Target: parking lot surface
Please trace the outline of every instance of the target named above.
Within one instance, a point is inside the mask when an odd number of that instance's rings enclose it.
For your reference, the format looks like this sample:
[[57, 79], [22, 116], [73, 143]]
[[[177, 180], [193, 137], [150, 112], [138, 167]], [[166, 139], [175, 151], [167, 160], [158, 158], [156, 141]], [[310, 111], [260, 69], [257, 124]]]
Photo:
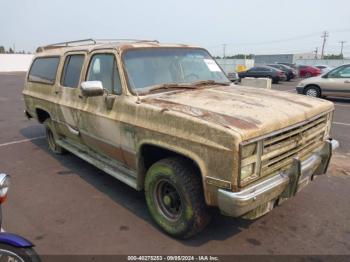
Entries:
[[[12, 175], [12, 184], [7, 203], [3, 206], [4, 226], [7, 231], [20, 234], [34, 242], [38, 254], [194, 254], [350, 254], [350, 210], [349, 199], [350, 177], [350, 100], [330, 98], [335, 104], [335, 113], [332, 134], [341, 144], [334, 157], [329, 174], [317, 179], [296, 196], [260, 219], [252, 222], [224, 217], [219, 214], [215, 214], [211, 223], [201, 234], [189, 240], [181, 241], [172, 238], [162, 233], [151, 219], [145, 203], [143, 192], [137, 192], [70, 153], [61, 157], [50, 153], [46, 145], [43, 127], [33, 120], [26, 120], [23, 114], [24, 106], [21, 94], [25, 75], [21, 73], [2, 73], [0, 78], [0, 171]], [[295, 92], [296, 81], [273, 85], [273, 89], [289, 92]]]

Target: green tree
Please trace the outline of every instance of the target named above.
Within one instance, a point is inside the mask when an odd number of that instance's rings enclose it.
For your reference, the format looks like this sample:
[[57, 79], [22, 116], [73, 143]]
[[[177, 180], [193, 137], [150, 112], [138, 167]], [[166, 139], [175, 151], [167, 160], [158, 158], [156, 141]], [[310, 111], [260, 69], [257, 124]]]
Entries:
[[335, 59], [336, 60], [343, 59], [343, 55], [342, 54], [338, 55], [332, 54], [327, 54], [329, 55], [325, 55], [324, 58], [325, 59]]
[[10, 46], [8, 53], [13, 54], [14, 52], [12, 48]]
[[0, 46], [0, 53], [5, 53], [5, 49], [4, 46]]

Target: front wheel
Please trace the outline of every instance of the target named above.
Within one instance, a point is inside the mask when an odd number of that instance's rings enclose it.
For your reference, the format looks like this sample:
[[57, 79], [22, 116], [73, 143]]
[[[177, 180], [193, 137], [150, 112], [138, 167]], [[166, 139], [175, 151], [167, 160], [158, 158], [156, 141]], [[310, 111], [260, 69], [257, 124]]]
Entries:
[[321, 93], [320, 89], [316, 86], [308, 86], [310, 87], [306, 87], [304, 91], [304, 93], [306, 96], [317, 97], [319, 97], [317, 98], [321, 97]]
[[178, 157], [173, 157], [161, 160], [152, 165], [147, 173], [145, 181], [145, 195], [149, 211], [156, 223], [168, 234], [175, 237], [184, 239], [192, 237], [201, 231], [210, 222], [210, 216], [205, 203], [201, 178], [192, 162], [186, 159]]
[[4, 261], [25, 262], [39, 262], [41, 261], [39, 257], [35, 251], [31, 248], [21, 248], [15, 247], [5, 244], [0, 244], [0, 261]]

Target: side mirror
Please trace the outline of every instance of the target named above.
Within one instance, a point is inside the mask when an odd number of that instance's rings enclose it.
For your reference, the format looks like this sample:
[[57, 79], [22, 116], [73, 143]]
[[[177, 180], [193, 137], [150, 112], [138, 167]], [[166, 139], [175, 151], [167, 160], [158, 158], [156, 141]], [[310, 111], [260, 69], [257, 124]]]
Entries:
[[101, 81], [86, 81], [81, 83], [81, 89], [83, 96], [90, 97], [98, 96], [102, 96], [104, 93], [104, 91], [103, 86]]

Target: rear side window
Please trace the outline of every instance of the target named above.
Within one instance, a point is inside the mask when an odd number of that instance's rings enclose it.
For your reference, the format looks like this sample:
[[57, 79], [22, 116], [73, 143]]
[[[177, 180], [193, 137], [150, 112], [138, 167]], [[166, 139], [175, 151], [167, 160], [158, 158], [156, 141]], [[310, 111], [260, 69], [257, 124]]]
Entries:
[[31, 67], [28, 78], [29, 81], [42, 83], [47, 84], [54, 84], [56, 76], [56, 74], [59, 62], [59, 57], [43, 57], [39, 58], [36, 58]]
[[61, 85], [62, 85], [66, 87], [76, 88], [79, 84], [80, 77], [82, 68], [84, 61], [84, 55], [71, 55], [66, 57], [61, 80]]

